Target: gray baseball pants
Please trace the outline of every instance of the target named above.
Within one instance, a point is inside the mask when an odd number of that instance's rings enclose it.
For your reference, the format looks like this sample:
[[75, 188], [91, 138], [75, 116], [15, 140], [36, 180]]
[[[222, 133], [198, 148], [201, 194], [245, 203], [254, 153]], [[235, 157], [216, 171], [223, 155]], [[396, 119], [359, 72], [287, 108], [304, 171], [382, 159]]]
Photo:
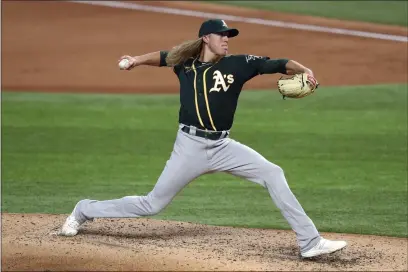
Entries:
[[212, 172], [226, 172], [238, 177], [244, 178], [261, 185], [267, 189], [273, 201], [296, 234], [299, 247], [302, 252], [310, 249], [318, 243], [320, 236], [313, 222], [307, 215], [289, 188], [282, 169], [278, 166], [268, 161], [261, 155], [252, 149], [228, 137], [218, 140], [210, 140], [186, 133], [180, 130], [180, 125], [171, 155], [153, 190], [145, 196], [128, 196], [118, 199], [101, 201], [85, 199], [79, 202], [75, 210], [75, 215], [78, 219], [109, 218], [125, 218], [155, 215], [165, 208], [180, 191], [193, 180], [201, 175]]

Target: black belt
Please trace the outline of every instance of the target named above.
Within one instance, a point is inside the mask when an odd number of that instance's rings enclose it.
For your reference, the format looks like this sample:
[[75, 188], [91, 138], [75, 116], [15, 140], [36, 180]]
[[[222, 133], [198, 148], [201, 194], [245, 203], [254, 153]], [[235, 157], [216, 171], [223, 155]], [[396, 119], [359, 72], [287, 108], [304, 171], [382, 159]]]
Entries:
[[[208, 131], [197, 129], [194, 135], [200, 137], [213, 140], [216, 140], [227, 137], [229, 134], [228, 132], [224, 133], [224, 137], [223, 134], [223, 132], [219, 131]], [[188, 126], [184, 126], [180, 129], [184, 132], [189, 133], [190, 131], [190, 127]]]

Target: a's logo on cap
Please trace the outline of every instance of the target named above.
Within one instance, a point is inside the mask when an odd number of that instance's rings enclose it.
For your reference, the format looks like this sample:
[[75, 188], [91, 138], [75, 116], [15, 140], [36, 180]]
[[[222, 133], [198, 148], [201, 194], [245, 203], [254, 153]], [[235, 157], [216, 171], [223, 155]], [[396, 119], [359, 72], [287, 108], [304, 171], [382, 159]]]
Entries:
[[222, 26], [224, 27], [228, 27], [225, 21], [223, 20], [221, 20], [223, 24]]

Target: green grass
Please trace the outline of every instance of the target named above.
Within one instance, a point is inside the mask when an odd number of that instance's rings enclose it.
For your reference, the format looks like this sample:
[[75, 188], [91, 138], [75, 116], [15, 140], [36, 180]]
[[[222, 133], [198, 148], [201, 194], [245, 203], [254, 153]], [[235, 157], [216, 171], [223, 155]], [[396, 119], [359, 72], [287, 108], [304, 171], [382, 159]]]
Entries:
[[[305, 210], [321, 231], [407, 236], [407, 85], [385, 85], [360, 87], [320, 88], [316, 94], [300, 100], [282, 100], [276, 92], [262, 91], [244, 91], [241, 97], [232, 134], [233, 138], [253, 148], [284, 169], [290, 186]], [[60, 94], [2, 92], [2, 211], [36, 213], [69, 213], [77, 201], [84, 198], [104, 200], [148, 193], [152, 189], [170, 154], [176, 136], [179, 96]], [[274, 205], [265, 189], [253, 183], [223, 173], [201, 176], [184, 189], [165, 210], [153, 218], [189, 221], [218, 225], [289, 229], [288, 225]]]
[[213, 2], [223, 4], [240, 6], [258, 9], [306, 15], [340, 19], [347, 20], [360, 21], [384, 24], [398, 25], [407, 27], [408, 21], [408, 1], [347, 1], [343, 0], [341, 1], [205, 1], [208, 2]]

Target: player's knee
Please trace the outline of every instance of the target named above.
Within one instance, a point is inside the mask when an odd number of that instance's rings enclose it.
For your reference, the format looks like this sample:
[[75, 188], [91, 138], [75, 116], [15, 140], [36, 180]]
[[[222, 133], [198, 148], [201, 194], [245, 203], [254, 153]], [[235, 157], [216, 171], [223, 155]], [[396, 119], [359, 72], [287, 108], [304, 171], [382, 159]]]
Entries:
[[266, 183], [271, 183], [284, 176], [284, 170], [279, 166], [272, 163], [268, 163], [265, 167], [264, 171], [265, 171], [264, 173], [266, 177]]
[[170, 201], [165, 197], [161, 197], [153, 196], [153, 194], [151, 193], [147, 195], [148, 206], [147, 204], [148, 208], [149, 215], [155, 215], [159, 213], [168, 205]]
[[264, 172], [270, 176], [274, 176], [283, 175], [284, 173], [283, 169], [279, 166], [275, 164], [268, 162], [264, 167]]
[[151, 203], [149, 211], [149, 215], [155, 215], [159, 213], [163, 210], [165, 206], [164, 205], [160, 205], [160, 203], [158, 203], [154, 202], [156, 203]]
[[284, 175], [284, 171], [281, 167], [277, 165], [273, 165], [271, 169], [273, 170], [271, 171], [275, 174], [273, 175], [280, 175], [278, 176]]

